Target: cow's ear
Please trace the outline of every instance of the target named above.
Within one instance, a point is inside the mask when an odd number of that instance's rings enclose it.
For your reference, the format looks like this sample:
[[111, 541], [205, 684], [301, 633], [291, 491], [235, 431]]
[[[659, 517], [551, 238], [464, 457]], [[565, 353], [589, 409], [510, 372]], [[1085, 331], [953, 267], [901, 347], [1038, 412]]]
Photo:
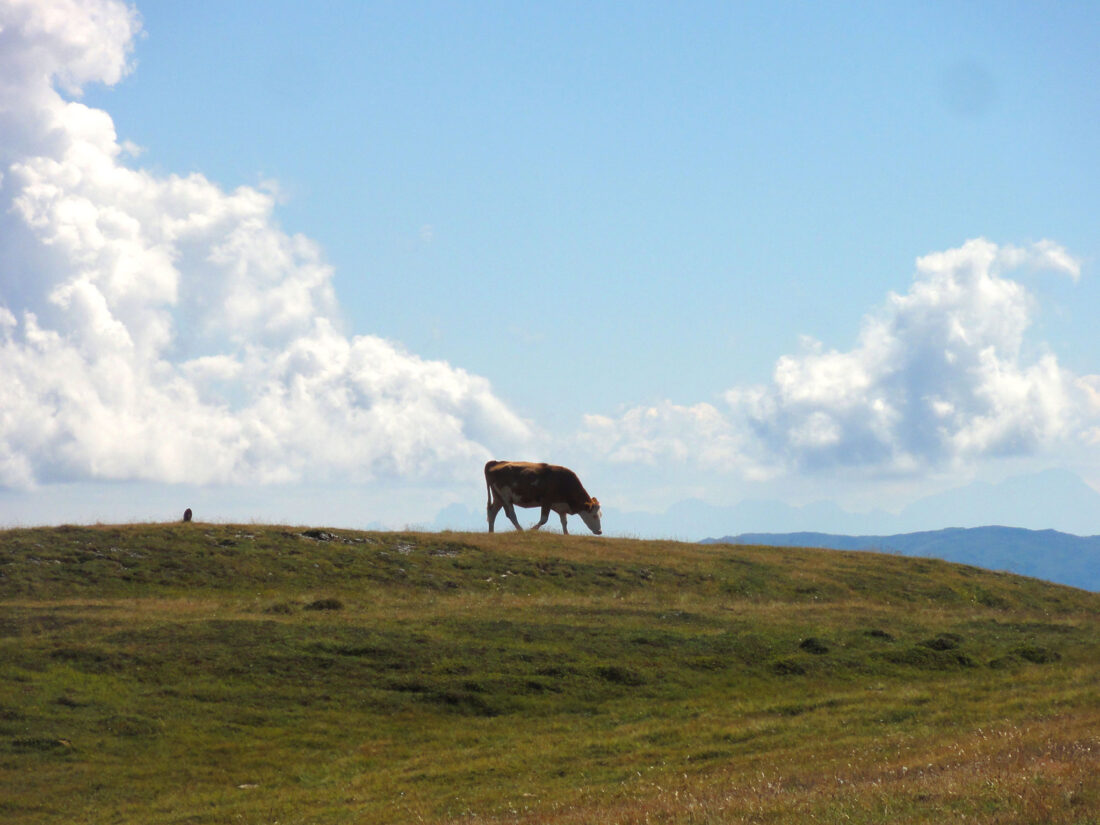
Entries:
[[599, 509], [600, 505], [598, 501], [595, 497], [592, 497], [589, 502], [589, 506], [588, 509], [593, 510]]

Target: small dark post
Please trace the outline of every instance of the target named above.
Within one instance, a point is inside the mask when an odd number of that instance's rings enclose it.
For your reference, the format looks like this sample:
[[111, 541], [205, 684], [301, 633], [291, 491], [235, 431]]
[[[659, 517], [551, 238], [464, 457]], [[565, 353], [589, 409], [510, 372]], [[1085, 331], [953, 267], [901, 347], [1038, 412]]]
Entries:
[[183, 522], [190, 522], [192, 519], [192, 511], [189, 507], [184, 511], [183, 518]]

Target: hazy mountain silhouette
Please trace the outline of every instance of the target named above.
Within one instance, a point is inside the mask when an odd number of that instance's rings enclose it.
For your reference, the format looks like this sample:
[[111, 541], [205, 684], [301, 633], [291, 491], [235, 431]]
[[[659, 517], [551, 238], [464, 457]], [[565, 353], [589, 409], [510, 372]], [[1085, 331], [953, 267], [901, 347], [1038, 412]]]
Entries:
[[852, 536], [805, 532], [780, 534], [772, 533], [749, 533], [715, 539], [705, 539], [703, 543], [755, 544], [777, 546], [819, 547], [832, 549], [895, 552], [909, 556], [929, 557], [967, 564], [993, 570], [1002, 570], [1100, 592], [1100, 536], [1082, 537], [1051, 530], [1038, 531], [1012, 527], [988, 526], [976, 528], [954, 528], [887, 536]]
[[976, 482], [915, 501], [896, 514], [880, 510], [854, 514], [827, 500], [796, 507], [779, 501], [749, 500], [722, 507], [694, 499], [675, 503], [662, 513], [617, 512], [604, 505], [606, 530], [634, 535], [687, 539], [752, 532], [786, 533], [793, 532], [813, 532], [844, 535], [879, 536], [934, 530], [949, 527], [979, 527], [989, 525], [1006, 525], [1034, 530], [1053, 529], [1080, 536], [1100, 534], [1100, 494], [1070, 471], [1050, 470], [994, 483]]

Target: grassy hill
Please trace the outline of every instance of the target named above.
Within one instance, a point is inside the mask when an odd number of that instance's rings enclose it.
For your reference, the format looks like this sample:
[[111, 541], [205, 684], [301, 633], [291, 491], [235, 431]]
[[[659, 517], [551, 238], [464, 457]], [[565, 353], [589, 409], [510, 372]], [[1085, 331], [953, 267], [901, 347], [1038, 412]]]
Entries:
[[599, 539], [548, 534], [395, 534], [264, 526], [179, 524], [8, 530], [0, 533], [0, 819], [12, 823], [588, 823], [871, 822], [1096, 823], [1100, 815], [1100, 595], [943, 562], [868, 553]]

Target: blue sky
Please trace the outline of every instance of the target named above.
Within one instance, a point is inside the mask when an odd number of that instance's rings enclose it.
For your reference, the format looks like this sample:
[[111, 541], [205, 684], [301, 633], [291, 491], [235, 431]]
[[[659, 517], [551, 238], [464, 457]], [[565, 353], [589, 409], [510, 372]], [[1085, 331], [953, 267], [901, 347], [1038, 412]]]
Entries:
[[[891, 510], [962, 484], [1063, 467], [1100, 488], [1100, 368], [1093, 330], [1098, 288], [1099, 13], [1090, 3], [598, 4], [151, 3], [77, 3], [58, 18], [3, 3], [10, 52], [7, 112], [23, 114], [1, 156], [5, 238], [18, 252], [0, 272], [0, 303], [11, 315], [11, 371], [1, 481], [27, 512], [112, 519], [110, 485], [168, 485], [149, 501], [171, 500], [173, 485], [219, 490], [225, 516], [266, 516], [255, 490], [291, 508], [309, 485], [336, 485], [349, 503], [322, 514], [332, 523], [427, 521], [446, 503], [479, 505], [480, 465], [489, 455], [568, 462], [612, 511], [657, 510], [689, 497], [724, 505], [755, 498]], [[94, 177], [88, 155], [59, 147], [47, 123], [64, 110], [62, 132], [101, 151], [113, 172]], [[69, 394], [30, 377], [46, 363], [56, 370], [84, 365], [88, 386]], [[27, 311], [70, 347], [36, 351]], [[109, 116], [112, 129], [77, 124], [69, 100]], [[102, 342], [111, 323], [128, 334], [124, 357]], [[162, 215], [207, 216], [178, 234]], [[117, 273], [127, 259], [143, 274], [122, 288]], [[149, 426], [149, 416], [172, 417], [172, 427]]]

